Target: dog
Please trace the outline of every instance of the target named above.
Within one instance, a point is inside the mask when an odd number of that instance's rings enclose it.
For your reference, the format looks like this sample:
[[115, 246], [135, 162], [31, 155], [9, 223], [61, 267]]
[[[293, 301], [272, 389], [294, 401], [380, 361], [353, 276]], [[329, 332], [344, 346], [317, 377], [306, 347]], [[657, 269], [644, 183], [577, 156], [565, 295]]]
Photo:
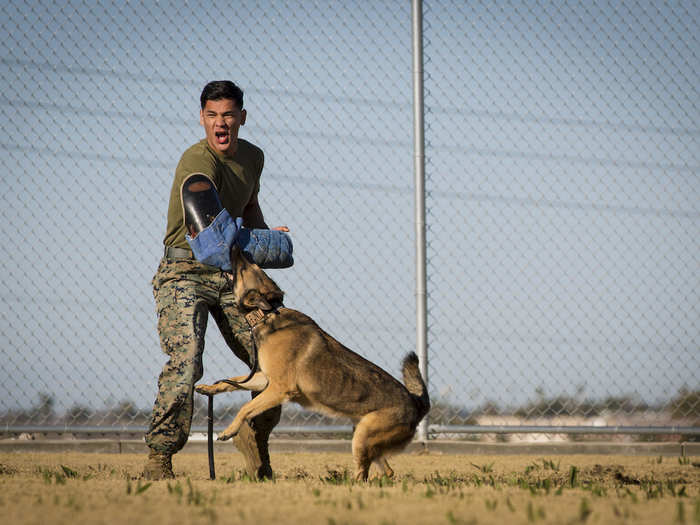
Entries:
[[344, 346], [324, 331], [308, 315], [282, 306], [283, 292], [261, 268], [247, 259], [237, 248], [231, 253], [234, 261], [231, 283], [235, 299], [241, 309], [245, 311], [257, 349], [258, 369], [252, 376], [237, 376], [211, 385], [199, 384], [195, 390], [201, 394], [212, 395], [238, 390], [257, 391], [258, 395], [243, 405], [230, 425], [218, 436], [218, 440], [227, 440], [235, 436], [244, 422], [273, 407], [293, 401], [310, 410], [350, 418], [354, 426], [352, 445], [356, 481], [366, 481], [373, 462], [385, 476], [392, 477], [394, 473], [386, 459], [387, 454], [401, 451], [412, 439], [418, 424], [430, 409], [429, 394], [419, 371], [417, 355], [411, 351], [402, 362], [403, 384], [379, 367]]

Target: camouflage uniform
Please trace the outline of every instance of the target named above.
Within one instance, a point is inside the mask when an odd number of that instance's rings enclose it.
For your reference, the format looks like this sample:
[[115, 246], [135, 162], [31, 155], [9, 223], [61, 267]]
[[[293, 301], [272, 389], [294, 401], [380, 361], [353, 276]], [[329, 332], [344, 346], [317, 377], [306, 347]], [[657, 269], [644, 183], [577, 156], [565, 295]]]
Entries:
[[[160, 477], [164, 472], [171, 477], [170, 457], [185, 445], [191, 427], [194, 385], [203, 375], [202, 355], [204, 347], [204, 338], [209, 312], [215, 320], [227, 344], [239, 358], [250, 366], [252, 346], [247, 323], [235, 303], [225, 275], [220, 269], [200, 263], [194, 259], [168, 259], [163, 258], [152, 282], [158, 315], [158, 328], [162, 350], [170, 357], [159, 376], [158, 391], [146, 440], [153, 454], [160, 454], [152, 466], [147, 465], [144, 473]], [[224, 156], [213, 150], [206, 139], [199, 141], [184, 152], [176, 168], [170, 195], [164, 244], [169, 249], [180, 249], [191, 254], [185, 235], [184, 212], [181, 197], [182, 184], [190, 174], [199, 173], [209, 177], [215, 185], [222, 204], [234, 218], [242, 215], [247, 204], [257, 197], [264, 160], [263, 150], [239, 137], [234, 155]], [[256, 477], [271, 477], [267, 444], [270, 432], [279, 420], [281, 411], [279, 407], [258, 416], [250, 425], [244, 425], [233, 442], [245, 457], [249, 475]], [[262, 223], [248, 226], [262, 228], [267, 227]]]
[[[252, 343], [248, 324], [235, 303], [225, 273], [216, 268], [202, 264], [193, 259], [173, 259], [163, 258], [153, 279], [153, 287], [158, 315], [158, 328], [162, 350], [170, 357], [159, 376], [158, 391], [145, 443], [153, 450], [171, 455], [180, 450], [187, 441], [192, 419], [194, 385], [203, 375], [202, 357], [208, 314], [212, 314], [226, 342], [236, 356], [250, 366], [251, 361]], [[245, 458], [248, 472], [253, 478], [272, 477], [267, 444], [271, 429], [279, 422], [281, 407], [276, 407], [254, 418], [250, 425], [244, 425], [234, 442]]]

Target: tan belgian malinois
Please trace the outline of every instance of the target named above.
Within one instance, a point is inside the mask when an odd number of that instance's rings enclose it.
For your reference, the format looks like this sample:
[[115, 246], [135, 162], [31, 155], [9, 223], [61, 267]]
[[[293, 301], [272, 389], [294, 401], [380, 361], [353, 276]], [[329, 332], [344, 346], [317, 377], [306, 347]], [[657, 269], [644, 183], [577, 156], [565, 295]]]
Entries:
[[418, 367], [418, 359], [415, 353], [408, 354], [403, 361], [402, 370], [405, 386], [379, 367], [344, 346], [324, 331], [306, 314], [280, 306], [284, 293], [265, 272], [234, 249], [231, 255], [234, 263], [233, 284], [234, 296], [240, 307], [245, 311], [258, 352], [258, 371], [245, 381], [248, 376], [231, 377], [229, 383], [219, 382], [213, 385], [196, 385], [197, 393], [211, 395], [238, 390], [248, 390], [260, 392], [255, 398], [243, 405], [231, 424], [218, 437], [219, 441], [235, 437], [243, 423], [270, 408], [289, 402], [296, 402], [307, 409], [350, 418], [354, 425], [352, 451], [355, 464], [355, 480], [366, 480], [373, 461], [385, 475], [392, 476], [393, 472], [386, 459], [387, 454], [400, 451], [410, 442], [420, 421], [430, 409], [429, 397]]

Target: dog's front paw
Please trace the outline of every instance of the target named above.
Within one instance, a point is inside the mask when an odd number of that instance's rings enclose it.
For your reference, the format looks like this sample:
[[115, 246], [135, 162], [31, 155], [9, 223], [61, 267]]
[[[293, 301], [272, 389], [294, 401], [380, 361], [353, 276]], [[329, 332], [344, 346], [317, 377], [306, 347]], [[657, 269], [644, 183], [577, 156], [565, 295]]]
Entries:
[[225, 432], [220, 433], [217, 438], [218, 441], [225, 441], [230, 439], [236, 436], [237, 432], [236, 433], [232, 433], [224, 431]]
[[230, 439], [236, 436], [240, 429], [240, 424], [238, 424], [234, 420], [228, 427], [218, 434], [217, 440], [221, 441], [225, 441]]
[[213, 395], [217, 393], [217, 389], [216, 385], [212, 385], [200, 384], [201, 385], [196, 385], [195, 388], [196, 392], [206, 395]]

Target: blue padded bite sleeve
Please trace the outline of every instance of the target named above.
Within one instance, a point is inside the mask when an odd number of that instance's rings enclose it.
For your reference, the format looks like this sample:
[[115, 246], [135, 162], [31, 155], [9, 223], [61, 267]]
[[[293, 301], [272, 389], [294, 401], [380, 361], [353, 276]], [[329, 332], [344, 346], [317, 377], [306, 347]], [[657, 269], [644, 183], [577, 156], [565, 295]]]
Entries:
[[256, 229], [241, 228], [236, 239], [237, 243], [246, 257], [252, 262], [263, 268], [287, 268], [293, 265], [293, 246], [290, 236], [283, 232], [278, 230]]
[[221, 268], [226, 271], [230, 271], [232, 268], [230, 254], [231, 248], [241, 228], [242, 218], [239, 217], [234, 220], [230, 215], [226, 209], [222, 209], [212, 223], [196, 235], [195, 239], [186, 234], [186, 239], [191, 248], [196, 259], [201, 263]]

